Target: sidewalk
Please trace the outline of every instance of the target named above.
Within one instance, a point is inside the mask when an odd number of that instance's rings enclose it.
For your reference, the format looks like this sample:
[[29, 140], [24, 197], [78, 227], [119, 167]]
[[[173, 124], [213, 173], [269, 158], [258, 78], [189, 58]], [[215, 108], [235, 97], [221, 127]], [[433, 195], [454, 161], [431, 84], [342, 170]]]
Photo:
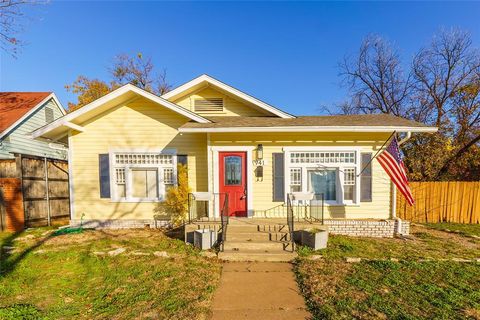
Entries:
[[228, 319], [260, 319], [264, 320], [273, 319], [279, 320], [286, 319], [309, 319], [310, 315], [306, 310], [303, 297], [299, 294], [290, 263], [266, 262], [232, 262], [224, 264], [219, 288], [216, 291], [213, 303], [213, 320]]

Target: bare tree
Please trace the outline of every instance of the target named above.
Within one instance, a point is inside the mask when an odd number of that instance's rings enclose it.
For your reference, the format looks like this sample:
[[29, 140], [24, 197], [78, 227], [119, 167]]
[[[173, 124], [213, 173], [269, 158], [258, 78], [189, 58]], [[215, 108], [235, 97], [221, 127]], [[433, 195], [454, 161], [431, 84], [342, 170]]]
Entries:
[[355, 110], [359, 113], [387, 113], [399, 116], [405, 115], [405, 104], [409, 97], [411, 86], [410, 75], [405, 75], [401, 67], [399, 56], [398, 52], [386, 41], [377, 35], [369, 35], [363, 42], [360, 47], [359, 52], [352, 58], [345, 58], [340, 64], [342, 83], [350, 88], [351, 96], [350, 106], [342, 108], [351, 112]]
[[432, 42], [428, 47], [421, 49], [414, 59], [412, 67], [415, 80], [415, 99], [418, 103], [417, 110], [421, 110], [425, 116], [424, 121], [430, 122], [439, 127], [444, 126], [449, 124], [453, 106], [452, 101], [458, 90], [472, 82], [480, 67], [480, 57], [477, 50], [472, 49], [472, 44], [470, 36], [466, 32], [454, 29], [447, 31], [442, 31], [439, 35], [435, 36]]
[[417, 135], [402, 146], [406, 157], [405, 162], [415, 180], [480, 179], [480, 52], [473, 48], [471, 39], [468, 33], [453, 29], [438, 33], [429, 45], [423, 48], [414, 56], [410, 72], [405, 76], [400, 66], [399, 55], [388, 43], [377, 36], [369, 36], [362, 43], [358, 54], [352, 59], [345, 59], [340, 65], [343, 81], [350, 89], [350, 101], [341, 105], [339, 109], [344, 113], [387, 113], [402, 116], [439, 127], [439, 132], [432, 135]]
[[43, 4], [48, 1], [30, 0], [0, 0], [0, 48], [16, 57], [19, 47], [24, 43], [16, 37], [23, 29], [23, 24], [25, 17], [23, 10], [27, 5]]
[[154, 65], [150, 57], [144, 58], [142, 54], [138, 53], [136, 56], [132, 57], [124, 54], [116, 56], [113, 67], [109, 69], [113, 79], [113, 82], [120, 84], [130, 83], [148, 91], [161, 95], [169, 91], [170, 87], [166, 81], [166, 71], [164, 70], [160, 73], [154, 73]]
[[412, 66], [415, 82], [415, 92], [414, 101], [416, 113], [421, 115], [420, 120], [436, 125], [452, 144], [451, 153], [440, 167], [435, 176], [436, 179], [441, 179], [446, 176], [450, 167], [480, 141], [480, 134], [478, 134], [478, 125], [480, 118], [478, 102], [479, 98], [478, 88], [480, 71], [480, 53], [472, 47], [472, 42], [468, 33], [460, 30], [453, 29], [442, 31], [436, 36], [428, 47], [421, 49], [414, 59]]
[[161, 95], [170, 90], [171, 86], [167, 83], [165, 70], [159, 73], [155, 72], [154, 64], [149, 57], [146, 58], [140, 53], [132, 57], [124, 54], [116, 56], [109, 70], [111, 77], [109, 82], [98, 79], [92, 79], [81, 75], [71, 84], [64, 85], [67, 90], [77, 95], [77, 102], [68, 102], [70, 112], [87, 104], [112, 91], [125, 84], [130, 83], [143, 89], [158, 95]]

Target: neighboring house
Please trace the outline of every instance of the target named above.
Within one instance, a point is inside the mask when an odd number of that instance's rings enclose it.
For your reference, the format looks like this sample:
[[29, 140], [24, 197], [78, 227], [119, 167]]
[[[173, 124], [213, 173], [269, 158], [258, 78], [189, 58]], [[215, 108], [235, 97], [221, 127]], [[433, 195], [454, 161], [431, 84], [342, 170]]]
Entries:
[[[35, 131], [32, 136], [46, 139], [68, 141], [72, 221], [77, 223], [84, 214], [84, 220], [99, 220], [117, 226], [143, 226], [152, 222], [157, 204], [164, 199], [166, 189], [176, 183], [177, 163], [187, 163], [189, 183], [194, 192], [229, 193], [229, 213], [241, 217], [268, 217], [277, 213], [277, 208], [284, 208], [288, 192], [323, 193], [325, 198], [325, 219], [394, 219], [394, 198], [390, 180], [377, 161], [368, 162], [394, 131], [407, 137], [416, 132], [435, 132], [436, 128], [390, 115], [300, 116], [294, 116], [211, 77], [203, 74], [160, 97], [131, 85], [126, 85], [71, 113]], [[219, 204], [210, 209], [209, 217], [219, 217]]]
[[0, 159], [14, 159], [14, 154], [30, 155], [58, 159], [66, 159], [67, 151], [62, 146], [39, 140], [33, 140], [31, 137], [31, 132], [67, 114], [56, 97], [52, 92], [0, 92]]

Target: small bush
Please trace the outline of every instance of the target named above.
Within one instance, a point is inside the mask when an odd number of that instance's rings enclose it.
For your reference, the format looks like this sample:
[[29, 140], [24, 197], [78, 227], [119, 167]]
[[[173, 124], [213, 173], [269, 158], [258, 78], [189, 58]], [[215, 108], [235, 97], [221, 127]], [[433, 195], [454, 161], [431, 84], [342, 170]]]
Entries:
[[159, 204], [155, 211], [159, 215], [164, 215], [169, 217], [171, 222], [175, 226], [182, 224], [186, 220], [188, 212], [188, 197], [191, 190], [188, 185], [188, 171], [186, 165], [179, 164], [177, 168], [177, 186], [170, 187], [167, 191], [165, 201]]

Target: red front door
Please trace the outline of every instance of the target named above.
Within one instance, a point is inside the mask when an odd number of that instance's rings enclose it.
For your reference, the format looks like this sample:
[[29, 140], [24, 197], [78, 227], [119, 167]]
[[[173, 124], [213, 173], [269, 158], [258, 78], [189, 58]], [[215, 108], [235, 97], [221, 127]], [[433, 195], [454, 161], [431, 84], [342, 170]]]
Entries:
[[219, 193], [228, 194], [229, 206], [229, 216], [246, 217], [247, 215], [247, 197], [246, 152], [219, 152]]

